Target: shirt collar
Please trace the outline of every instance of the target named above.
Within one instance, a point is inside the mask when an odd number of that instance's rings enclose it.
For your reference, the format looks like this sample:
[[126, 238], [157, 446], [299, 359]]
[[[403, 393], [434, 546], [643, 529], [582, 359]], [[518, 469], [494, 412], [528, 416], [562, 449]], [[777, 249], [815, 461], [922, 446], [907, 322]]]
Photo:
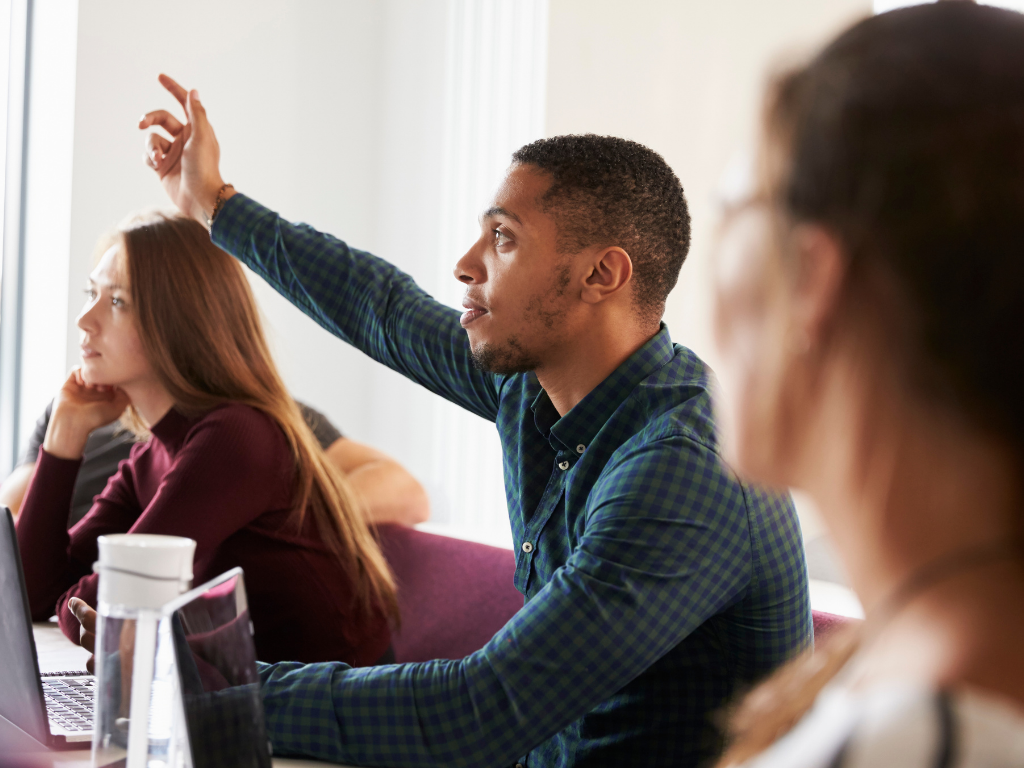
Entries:
[[636, 387], [641, 382], [670, 361], [674, 355], [674, 348], [666, 325], [662, 323], [658, 332], [635, 352], [566, 414], [560, 418], [550, 399], [531, 373], [538, 392], [531, 405], [537, 430], [547, 438], [557, 450], [556, 442], [569, 449], [576, 450], [580, 444], [586, 448], [611, 416]]

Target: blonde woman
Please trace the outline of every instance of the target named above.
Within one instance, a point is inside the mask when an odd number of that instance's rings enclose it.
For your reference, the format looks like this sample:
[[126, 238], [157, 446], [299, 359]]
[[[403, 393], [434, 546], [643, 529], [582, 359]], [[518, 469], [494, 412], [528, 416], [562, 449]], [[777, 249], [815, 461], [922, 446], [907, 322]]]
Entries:
[[[42, 620], [56, 611], [65, 634], [77, 641], [80, 629], [69, 601], [75, 598], [95, 606], [97, 577], [91, 573], [99, 535], [121, 531], [187, 536], [197, 540], [194, 568], [196, 584], [236, 565], [244, 568], [260, 660], [343, 661], [356, 666], [373, 665], [390, 651], [389, 621], [397, 612], [392, 578], [346, 479], [331, 465], [284, 386], [268, 351], [251, 291], [238, 262], [213, 245], [200, 223], [176, 216], [150, 215], [122, 227], [90, 276], [85, 307], [79, 318], [82, 362], [56, 396], [37, 466], [17, 523], [33, 617]], [[135, 447], [84, 518], [68, 531], [65, 523], [87, 435], [124, 415], [134, 431], [150, 436]]]
[[818, 503], [866, 611], [865, 624], [800, 660], [753, 693], [735, 716], [733, 745], [721, 764], [768, 768], [989, 768], [1024, 765], [1024, 472], [1024, 43], [1024, 15], [963, 2], [939, 2], [868, 18], [839, 37], [808, 65], [779, 79], [769, 97], [755, 188], [728, 213], [718, 264], [717, 331], [724, 406], [734, 463], [748, 478], [805, 489]]

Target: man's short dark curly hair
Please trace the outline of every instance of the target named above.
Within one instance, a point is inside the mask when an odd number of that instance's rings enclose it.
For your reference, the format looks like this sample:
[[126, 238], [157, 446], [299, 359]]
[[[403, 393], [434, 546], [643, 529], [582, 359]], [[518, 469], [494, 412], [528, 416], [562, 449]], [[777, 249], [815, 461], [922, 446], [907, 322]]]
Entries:
[[643, 145], [622, 138], [588, 134], [560, 136], [539, 140], [520, 148], [512, 155], [514, 163], [531, 165], [550, 175], [554, 179], [541, 201], [542, 209], [554, 217], [559, 231], [557, 248], [564, 253], [575, 253], [594, 245], [620, 247], [628, 253], [633, 265], [634, 297], [636, 308], [643, 317], [661, 316], [667, 296], [675, 285], [690, 245], [690, 217], [682, 186], [676, 175], [660, 155]]

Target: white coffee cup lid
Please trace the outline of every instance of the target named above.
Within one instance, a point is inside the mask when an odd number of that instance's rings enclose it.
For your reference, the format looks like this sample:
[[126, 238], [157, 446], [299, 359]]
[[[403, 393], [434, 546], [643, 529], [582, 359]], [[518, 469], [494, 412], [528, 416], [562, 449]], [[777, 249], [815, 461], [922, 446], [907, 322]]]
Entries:
[[189, 589], [193, 577], [192, 565], [196, 542], [190, 538], [150, 534], [115, 534], [98, 537], [99, 559], [94, 568], [100, 575], [98, 591], [99, 602], [133, 608], [158, 608]]

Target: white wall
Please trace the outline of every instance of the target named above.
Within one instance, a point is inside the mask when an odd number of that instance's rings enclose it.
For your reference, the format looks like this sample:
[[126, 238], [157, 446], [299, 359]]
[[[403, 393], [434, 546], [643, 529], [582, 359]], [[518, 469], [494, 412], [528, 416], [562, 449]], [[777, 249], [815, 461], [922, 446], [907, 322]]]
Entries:
[[[387, 259], [413, 275], [425, 289], [447, 302], [461, 295], [450, 269], [470, 242], [465, 227], [449, 226], [455, 207], [471, 231], [513, 149], [543, 131], [543, 37], [537, 51], [542, 65], [528, 84], [541, 87], [510, 98], [508, 72], [523, 39], [507, 40], [504, 23], [528, 17], [546, 27], [547, 0], [348, 1], [308, 0], [290, 3], [186, 0], [169, 14], [165, 5], [147, 1], [107, 0], [82, 4], [79, 21], [69, 281], [73, 289], [85, 282], [96, 237], [134, 208], [168, 205], [156, 179], [142, 164], [143, 135], [134, 126], [148, 108], [178, 108], [155, 80], [162, 71], [199, 90], [221, 143], [223, 173], [237, 188], [291, 218], [305, 221]], [[497, 439], [493, 425], [466, 420], [428, 393], [362, 356], [314, 324], [257, 278], [253, 280], [278, 363], [293, 394], [325, 412], [346, 434], [392, 453], [428, 486], [439, 521], [487, 518], [482, 538], [509, 539]], [[495, 138], [480, 134], [533, 96], [536, 106], [528, 133], [508, 127]], [[470, 177], [450, 174], [452, 150], [467, 140], [503, 157], [495, 168], [491, 155], [467, 157]], [[454, 138], [452, 110], [457, 74], [475, 85], [459, 106], [468, 126]], [[70, 320], [60, 369], [77, 362], [77, 332]], [[68, 318], [77, 314], [79, 294], [72, 289]], [[477, 55], [472, 61], [458, 59], [459, 45]], [[480, 475], [485, 482], [467, 485], [465, 478]], [[466, 498], [466, 487], [476, 487], [476, 500]]]
[[[714, 191], [729, 157], [750, 142], [766, 66], [797, 43], [815, 43], [854, 17], [870, 12], [870, 0], [720, 0], [714, 3], [670, 0], [549, 0], [546, 80], [542, 75], [544, 58], [509, 44], [508, 35], [543, 39], [543, 0], [300, 0], [284, 3], [265, 0], [182, 0], [172, 8], [151, 0], [94, 0], [79, 7], [67, 275], [56, 275], [57, 317], [64, 317], [65, 342], [48, 349], [36, 385], [42, 403], [77, 359], [77, 331], [73, 324], [97, 236], [133, 209], [168, 205], [156, 179], [142, 164], [143, 135], [134, 126], [146, 109], [176, 106], [155, 80], [162, 71], [199, 90], [221, 141], [224, 176], [241, 190], [290, 217], [302, 219], [394, 262], [444, 301], [457, 295], [448, 271], [465, 246], [445, 218], [445, 185], [450, 184], [452, 73], [487, 79], [505, 89], [530, 80], [523, 68], [542, 66], [541, 75], [514, 94], [513, 112], [547, 89], [539, 126], [509, 129], [485, 102], [471, 103], [495, 157], [539, 134], [596, 131], [634, 138], [660, 151], [683, 179], [693, 214], [694, 246], [666, 315], [674, 338], [713, 360], [707, 331], [708, 261], [716, 214]], [[425, 482], [440, 505], [465, 503], [452, 492], [472, 453], [445, 439], [439, 452], [436, 398], [354, 352], [256, 280], [255, 286], [279, 364], [294, 394], [322, 410], [352, 437], [374, 443], [397, 457]], [[478, 173], [459, 210], [481, 208], [502, 166], [489, 155], [487, 173]], [[465, 34], [476, 36], [476, 60], [453, 65], [453, 21], [477, 18]], [[441, 508], [440, 519], [460, 516]], [[457, 470], [442, 478], [442, 465]]]
[[[386, 258], [414, 277], [427, 292], [438, 294], [437, 251], [441, 225], [440, 188], [444, 126], [445, 34], [447, 22], [444, 3], [410, 0], [386, 2], [379, 77], [378, 130], [377, 185], [374, 191], [374, 237], [364, 248]], [[397, 457], [427, 486], [435, 509], [434, 517], [445, 513], [437, 507], [438, 487], [431, 477], [433, 411], [435, 396], [382, 366], [358, 360], [358, 372], [370, 390], [363, 404], [367, 421], [365, 434], [357, 435]]]
[[[144, 136], [136, 127], [140, 115], [151, 108], [179, 108], [155, 80], [164, 71], [199, 91], [220, 139], [224, 176], [261, 202], [368, 248], [376, 246], [380, 114], [381, 44], [386, 4], [327, 0], [282, 3], [266, 0], [215, 3], [183, 0], [170, 12], [165, 4], [132, 0], [83, 3], [80, 9], [71, 232], [71, 286], [85, 284], [96, 238], [133, 209], [169, 205], [155, 177], [142, 163]], [[370, 430], [368, 368], [360, 355], [330, 336], [259, 281], [254, 281], [275, 354], [294, 394], [325, 411], [344, 431], [363, 438]], [[77, 329], [70, 323], [67, 367], [77, 361]], [[79, 296], [73, 290], [70, 315], [78, 312]]]

